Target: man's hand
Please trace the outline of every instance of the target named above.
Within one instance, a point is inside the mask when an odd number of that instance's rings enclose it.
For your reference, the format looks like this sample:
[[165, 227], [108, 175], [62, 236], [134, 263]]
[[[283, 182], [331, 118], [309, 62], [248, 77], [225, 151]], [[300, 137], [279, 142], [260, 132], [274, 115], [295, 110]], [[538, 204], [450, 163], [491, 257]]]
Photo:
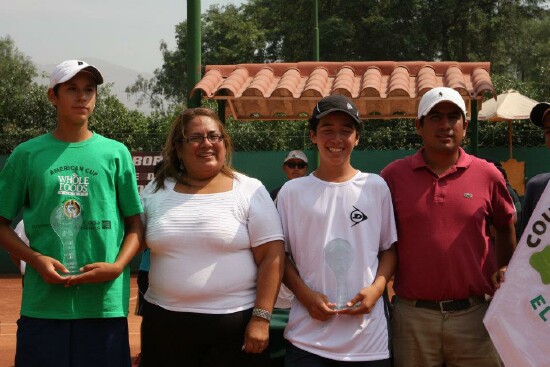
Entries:
[[505, 281], [505, 273], [507, 269], [507, 266], [503, 266], [494, 273], [491, 278], [493, 285], [495, 289], [499, 289], [501, 284]]

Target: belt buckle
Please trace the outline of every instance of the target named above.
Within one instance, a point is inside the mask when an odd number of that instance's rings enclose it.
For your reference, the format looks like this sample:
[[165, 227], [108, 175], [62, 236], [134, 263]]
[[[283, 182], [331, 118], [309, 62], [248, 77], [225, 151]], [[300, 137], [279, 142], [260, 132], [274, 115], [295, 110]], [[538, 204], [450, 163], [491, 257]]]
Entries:
[[442, 301], [438, 302], [440, 308], [440, 312], [442, 313], [446, 313], [451, 311], [448, 311], [444, 310], [444, 304], [447, 303], [451, 303], [455, 301], [453, 300], [444, 300], [446, 301]]

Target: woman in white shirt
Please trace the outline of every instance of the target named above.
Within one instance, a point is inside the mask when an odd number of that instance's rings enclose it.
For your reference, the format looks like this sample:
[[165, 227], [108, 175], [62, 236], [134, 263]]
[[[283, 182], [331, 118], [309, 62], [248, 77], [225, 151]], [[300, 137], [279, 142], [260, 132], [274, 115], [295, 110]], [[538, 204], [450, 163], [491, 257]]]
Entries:
[[267, 366], [269, 357], [266, 349], [268, 342], [269, 322], [282, 277], [284, 258], [282, 229], [276, 209], [263, 185], [257, 180], [233, 171], [230, 165], [231, 153], [231, 141], [215, 112], [205, 108], [196, 108], [183, 111], [172, 125], [163, 154], [164, 163], [153, 181], [142, 192], [147, 244], [151, 251], [150, 283], [145, 298], [148, 302], [143, 311], [143, 364], [149, 366], [175, 366], [184, 361], [186, 366]]

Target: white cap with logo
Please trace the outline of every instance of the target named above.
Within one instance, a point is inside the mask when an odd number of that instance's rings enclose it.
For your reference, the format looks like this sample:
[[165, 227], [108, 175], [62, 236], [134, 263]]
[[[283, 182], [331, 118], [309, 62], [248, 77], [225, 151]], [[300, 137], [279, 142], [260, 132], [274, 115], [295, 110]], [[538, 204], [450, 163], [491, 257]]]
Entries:
[[420, 119], [428, 114], [435, 105], [441, 102], [450, 102], [454, 104], [459, 107], [465, 118], [467, 116], [465, 102], [461, 95], [455, 90], [451, 88], [445, 87], [437, 87], [430, 90], [424, 94], [420, 101], [418, 108], [418, 119]]
[[50, 82], [48, 88], [54, 88], [58, 84], [66, 82], [72, 78], [81, 71], [86, 71], [90, 73], [94, 78], [98, 86], [103, 83], [103, 77], [100, 72], [96, 67], [85, 62], [80, 60], [66, 60], [56, 66], [52, 72], [50, 76]]

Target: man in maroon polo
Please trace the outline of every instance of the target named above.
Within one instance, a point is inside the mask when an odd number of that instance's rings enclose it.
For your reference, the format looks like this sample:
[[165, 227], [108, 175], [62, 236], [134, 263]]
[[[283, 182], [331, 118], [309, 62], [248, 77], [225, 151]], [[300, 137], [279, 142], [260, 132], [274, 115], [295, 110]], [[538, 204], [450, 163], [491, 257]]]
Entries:
[[[514, 208], [502, 175], [492, 164], [468, 154], [460, 147], [468, 126], [465, 103], [461, 95], [451, 88], [438, 87], [428, 91], [421, 99], [415, 124], [417, 134], [422, 137], [423, 147], [414, 155], [392, 162], [380, 173], [388, 184], [392, 195], [398, 230], [398, 264], [394, 286], [396, 298], [392, 323], [395, 367], [451, 366], [456, 367], [500, 367], [499, 357], [482, 322], [487, 306], [486, 298], [491, 295], [504, 279], [504, 272], [515, 247]], [[495, 246], [491, 246], [488, 224], [492, 224], [496, 230]]]

